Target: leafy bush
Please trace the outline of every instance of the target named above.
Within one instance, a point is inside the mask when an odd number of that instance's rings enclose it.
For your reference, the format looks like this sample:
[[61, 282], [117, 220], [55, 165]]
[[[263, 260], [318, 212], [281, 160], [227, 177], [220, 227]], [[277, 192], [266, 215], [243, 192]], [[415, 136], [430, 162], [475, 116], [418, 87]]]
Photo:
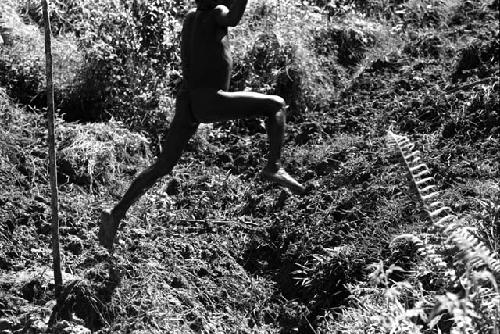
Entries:
[[[14, 40], [13, 45], [0, 48], [0, 84], [7, 88], [8, 94], [20, 103], [40, 108], [46, 105], [45, 80], [45, 53], [43, 36], [36, 27], [24, 23], [13, 10], [8, 16], [15, 24], [13, 32]], [[75, 82], [77, 74], [83, 65], [83, 57], [77, 46], [76, 40], [69, 35], [62, 38], [54, 38], [52, 44], [53, 68], [56, 102], [59, 108], [61, 101], [67, 100]]]
[[[179, 58], [177, 51], [180, 27], [179, 17], [183, 16], [186, 10], [184, 1], [167, 2], [155, 0], [147, 1], [127, 1], [126, 2], [87, 0], [82, 2], [78, 1], [53, 1], [52, 20], [55, 35], [74, 35], [85, 60], [84, 65], [73, 73], [77, 74], [75, 80], [65, 96], [58, 100], [61, 110], [68, 120], [81, 120], [88, 121], [108, 119], [112, 116], [119, 120], [125, 120], [130, 127], [140, 130], [144, 128], [144, 119], [155, 114], [144, 115], [144, 110], [151, 110], [158, 107], [160, 96], [174, 94], [178, 83]], [[41, 25], [41, 8], [37, 2], [22, 2], [20, 8], [28, 7], [26, 18]]]
[[[44, 41], [38, 30], [32, 26], [17, 21], [14, 31], [14, 41], [13, 46], [0, 48], [0, 84], [7, 88], [9, 95], [15, 97], [20, 103], [37, 106], [45, 105], [45, 60]], [[56, 39], [53, 42], [53, 51], [54, 83], [57, 89], [55, 94], [59, 97], [72, 85], [76, 74], [83, 61], [81, 55], [78, 51], [74, 40], [70, 38]], [[15, 19], [19, 19], [16, 15]]]

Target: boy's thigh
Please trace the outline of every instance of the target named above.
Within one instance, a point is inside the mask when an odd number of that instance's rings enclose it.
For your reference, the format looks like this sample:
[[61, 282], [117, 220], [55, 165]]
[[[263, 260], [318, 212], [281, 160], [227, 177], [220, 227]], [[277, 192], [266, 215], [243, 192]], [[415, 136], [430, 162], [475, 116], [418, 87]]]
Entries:
[[171, 157], [177, 155], [177, 152], [181, 152], [185, 145], [196, 131], [199, 125], [199, 123], [194, 116], [192, 112], [192, 106], [190, 100], [189, 93], [187, 92], [179, 92], [176, 101], [176, 106], [175, 114], [170, 124], [166, 134], [161, 143], [163, 149], [159, 156], [159, 161], [163, 160], [167, 160]]
[[170, 126], [171, 127], [198, 127], [199, 123], [196, 119], [194, 115], [189, 91], [182, 89], [177, 95], [175, 106], [175, 114]]
[[212, 122], [242, 119], [266, 116], [272, 116], [284, 106], [284, 102], [282, 98], [274, 95], [268, 95], [252, 92], [233, 92], [202, 90], [198, 90], [191, 93], [191, 100], [193, 108], [193, 113], [198, 121], [203, 122]]

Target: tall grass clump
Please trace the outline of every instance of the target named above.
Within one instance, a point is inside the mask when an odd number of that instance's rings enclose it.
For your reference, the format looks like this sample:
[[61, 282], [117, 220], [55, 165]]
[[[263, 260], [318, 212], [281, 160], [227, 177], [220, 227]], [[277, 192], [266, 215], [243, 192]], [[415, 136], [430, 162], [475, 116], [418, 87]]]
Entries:
[[46, 165], [45, 132], [46, 134], [45, 121], [43, 115], [26, 112], [9, 97], [5, 88], [0, 87], [0, 167], [2, 182], [6, 187], [12, 188], [14, 194], [18, 189], [29, 190], [35, 193], [35, 188], [40, 183], [47, 184]]
[[112, 120], [106, 123], [89, 123], [85, 124], [67, 123], [61, 123], [61, 129], [59, 133], [59, 152], [58, 161], [60, 177], [58, 182], [68, 182], [95, 187], [103, 184], [110, 185], [116, 180], [116, 176], [124, 173], [132, 176], [141, 168], [145, 166], [149, 157], [149, 142], [144, 136], [127, 130], [122, 123]]
[[[150, 155], [149, 142], [143, 135], [131, 132], [120, 122], [113, 120], [106, 123], [94, 123], [82, 124], [65, 122], [58, 116], [56, 133], [58, 148], [57, 160], [59, 184], [73, 183], [94, 189], [103, 184], [112, 185], [116, 183], [115, 175], [124, 173], [131, 176], [147, 164]], [[30, 190], [40, 184], [47, 184], [46, 120], [44, 116], [38, 113], [29, 112], [15, 105], [2, 87], [0, 91], [0, 152], [2, 157], [0, 161], [0, 169], [5, 179], [5, 184], [17, 185]]]

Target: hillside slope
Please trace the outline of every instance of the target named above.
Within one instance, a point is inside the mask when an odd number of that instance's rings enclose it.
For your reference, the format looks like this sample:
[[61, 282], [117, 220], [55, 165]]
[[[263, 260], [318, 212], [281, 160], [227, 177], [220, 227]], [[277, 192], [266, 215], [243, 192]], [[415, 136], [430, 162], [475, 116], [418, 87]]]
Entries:
[[[441, 190], [440, 198], [498, 254], [500, 181], [498, 152], [500, 147], [498, 1], [396, 1], [388, 8], [353, 6], [356, 1], [344, 1], [329, 23], [318, 6], [293, 6], [288, 20], [272, 22], [284, 9], [269, 1], [254, 2], [243, 25], [233, 31], [236, 61], [233, 88], [250, 88], [283, 94], [291, 108], [284, 159], [287, 168], [308, 186], [308, 194], [300, 198], [261, 180], [258, 175], [267, 146], [261, 122], [245, 121], [202, 126], [173, 173], [153, 187], [130, 211], [112, 257], [96, 241], [99, 211], [117, 201], [134, 175], [151, 162], [161, 131], [168, 126], [163, 113], [171, 114], [174, 86], [124, 100], [130, 86], [117, 86], [120, 107], [129, 107], [120, 121], [73, 123], [58, 117], [61, 240], [65, 275], [65, 292], [57, 307], [52, 293], [48, 187], [46, 165], [44, 118], [36, 101], [19, 94], [20, 77], [36, 81], [41, 72], [32, 68], [17, 72], [7, 60], [15, 51], [22, 60], [23, 31], [12, 48], [1, 46], [0, 71], [12, 79], [0, 86], [0, 269], [0, 333], [43, 333], [54, 319], [53, 333], [84, 333], [90, 330], [102, 333], [337, 333], [449, 333], [465, 322], [471, 333], [493, 331], [499, 315], [498, 294], [484, 277], [475, 283], [490, 292], [486, 297], [467, 285], [468, 262], [459, 262], [443, 236], [435, 235], [408, 181], [404, 167], [385, 137], [388, 129], [412, 137]], [[446, 266], [440, 267], [419, 255], [412, 243], [392, 244], [393, 237], [408, 233], [435, 244]], [[71, 71], [80, 71], [88, 50], [71, 35], [59, 34], [60, 41], [80, 48], [71, 60]], [[89, 113], [108, 113], [120, 119], [110, 97], [84, 105], [94, 107]], [[452, 296], [457, 304], [469, 297], [475, 316], [464, 316], [439, 296]], [[62, 107], [79, 88], [77, 72], [60, 92]], [[173, 70], [152, 79], [176, 79]], [[31, 95], [44, 88], [39, 84], [23, 90]], [[36, 32], [33, 12], [24, 18]], [[151, 104], [158, 91], [171, 94]], [[297, 22], [309, 24], [300, 30]]]

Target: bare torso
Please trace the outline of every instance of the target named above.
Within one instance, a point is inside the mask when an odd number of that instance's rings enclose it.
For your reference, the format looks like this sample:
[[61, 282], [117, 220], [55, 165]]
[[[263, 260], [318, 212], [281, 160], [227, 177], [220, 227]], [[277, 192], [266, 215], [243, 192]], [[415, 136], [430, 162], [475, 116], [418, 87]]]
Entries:
[[199, 10], [189, 12], [184, 24], [181, 45], [184, 77], [186, 81], [189, 90], [204, 88], [219, 90], [228, 90], [232, 67], [232, 59], [230, 51], [229, 41], [227, 36], [228, 28], [217, 24], [214, 10]]

